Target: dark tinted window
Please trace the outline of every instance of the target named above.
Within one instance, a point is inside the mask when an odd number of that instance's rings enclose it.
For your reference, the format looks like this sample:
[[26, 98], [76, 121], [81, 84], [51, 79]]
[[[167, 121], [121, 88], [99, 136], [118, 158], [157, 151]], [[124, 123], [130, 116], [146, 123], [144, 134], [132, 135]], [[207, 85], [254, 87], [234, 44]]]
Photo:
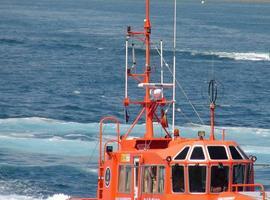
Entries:
[[[238, 165], [234, 165], [233, 168], [233, 184], [244, 184], [245, 176], [245, 165], [240, 164]], [[243, 187], [239, 187], [239, 191], [243, 191]]]
[[204, 193], [206, 190], [206, 166], [189, 166], [189, 188], [190, 192], [199, 193]]
[[242, 157], [243, 155], [245, 159], [250, 159], [248, 157], [240, 147], [238, 146], [237, 148], [240, 152], [242, 155]]
[[232, 158], [235, 160], [241, 160], [242, 158], [242, 157], [235, 147], [233, 146], [229, 146], [229, 147], [231, 154]]
[[191, 157], [191, 160], [204, 160], [205, 158], [204, 153], [202, 147], [195, 147], [193, 150]]
[[175, 160], [185, 160], [190, 147], [185, 147], [175, 158]]
[[229, 171], [229, 167], [227, 166], [215, 166], [211, 167], [211, 192], [214, 193], [218, 193], [223, 192], [228, 190]]
[[184, 176], [184, 168], [183, 166], [175, 165], [173, 166], [172, 167], [172, 180], [173, 192], [183, 192], [185, 191]]
[[[249, 164], [245, 167], [247, 168], [246, 173], [246, 181], [245, 179], [246, 184], [252, 184], [253, 180], [253, 174], [252, 176], [253, 172], [253, 164]], [[245, 188], [249, 191], [253, 191], [251, 190], [255, 188], [249, 187]]]
[[208, 147], [208, 151], [211, 159], [214, 160], [226, 160], [228, 159], [225, 147], [221, 146], [208, 146], [207, 149]]

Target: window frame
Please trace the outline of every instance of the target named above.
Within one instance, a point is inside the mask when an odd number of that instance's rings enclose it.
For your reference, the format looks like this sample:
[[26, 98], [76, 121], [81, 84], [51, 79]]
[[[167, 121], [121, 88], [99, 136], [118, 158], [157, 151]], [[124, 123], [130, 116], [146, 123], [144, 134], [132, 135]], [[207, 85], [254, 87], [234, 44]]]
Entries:
[[[247, 173], [246, 175], [247, 171], [247, 164], [245, 163], [234, 163], [232, 166], [232, 184], [245, 184], [246, 183], [246, 179]], [[238, 165], [240, 165], [244, 166], [244, 170], [243, 174], [244, 176], [243, 183], [234, 183], [234, 167]]]
[[[177, 152], [175, 156], [174, 156], [172, 160], [179, 162], [184, 161], [188, 159], [190, 155], [189, 155], [191, 151], [192, 147], [191, 145], [185, 145], [185, 147], [184, 145], [182, 149], [181, 147], [181, 150]], [[182, 160], [174, 159], [187, 147], [189, 147], [189, 149], [187, 153], [186, 158]]]
[[[133, 180], [133, 175], [132, 170], [133, 168], [131, 164], [119, 164], [118, 167], [117, 186], [117, 193], [122, 194], [131, 194], [133, 189], [132, 190]], [[124, 167], [124, 188], [125, 190], [126, 182], [126, 170], [127, 166], [130, 167], [130, 191], [124, 191], [124, 192], [119, 190], [120, 183], [119, 185], [120, 180], [119, 175], [120, 177], [120, 168], [121, 166]]]
[[230, 165], [228, 164], [223, 165], [224, 167], [228, 167], [228, 184], [227, 191], [217, 192], [211, 192], [212, 180], [212, 167], [216, 167], [219, 165], [214, 164], [210, 165], [210, 167], [209, 176], [210, 174], [209, 182], [210, 180], [209, 187], [209, 192], [212, 194], [219, 194], [223, 192], [227, 192], [231, 189], [229, 188], [230, 186], [231, 181], [231, 177], [230, 173], [231, 175], [231, 170], [232, 170]]
[[207, 164], [199, 164], [199, 166], [204, 167], [206, 168], [205, 187], [205, 192], [191, 192], [190, 189], [190, 182], [189, 167], [192, 166], [196, 166], [196, 164], [188, 164], [187, 166], [188, 184], [188, 190], [186, 190], [188, 193], [193, 194], [207, 194], [208, 192], [209, 185], [208, 181], [209, 183], [208, 177], [209, 173], [208, 166]]
[[[229, 153], [226, 145], [208, 145], [206, 147], [207, 155], [210, 161], [228, 161], [230, 158], [230, 154]], [[208, 148], [209, 146], [212, 147], [224, 147], [226, 152], [227, 158], [228, 159], [211, 159], [210, 152], [209, 154]]]
[[[241, 161], [246, 160], [238, 149], [237, 146], [233, 145], [229, 145], [228, 148], [228, 149], [230, 153], [231, 158], [232, 160]], [[242, 158], [243, 159], [234, 159], [232, 155], [232, 153], [230, 149], [230, 147], [234, 147], [239, 154]]]
[[[166, 186], [165, 188], [166, 182], [166, 166], [161, 164], [156, 165], [154, 164], [145, 164], [147, 165], [142, 165], [140, 166], [141, 172], [141, 181], [140, 186], [141, 184], [141, 190], [140, 188], [141, 192], [140, 193], [144, 195], [154, 194], [157, 195], [163, 195], [165, 192]], [[144, 192], [144, 184], [145, 168], [147, 167], [157, 167], [157, 175], [156, 180], [157, 178], [156, 188], [156, 192], [151, 192], [153, 193], [146, 191], [148, 192]], [[159, 175], [160, 167], [163, 167], [164, 171], [164, 177], [163, 192], [158, 192], [159, 180], [160, 180]]]
[[[207, 161], [207, 157], [208, 159], [205, 148], [204, 147], [206, 146], [202, 145], [196, 145], [192, 146], [192, 147], [189, 153], [188, 157], [188, 161], [193, 162], [198, 162], [198, 163], [202, 162]], [[196, 159], [198, 160], [192, 159], [191, 158], [194, 148], [196, 148], [197, 147], [201, 147], [203, 151], [204, 155], [204, 159], [199, 159], [201, 160]]]
[[248, 157], [242, 148], [238, 145], [239, 146], [235, 146], [238, 151], [242, 157], [244, 161], [245, 160], [248, 160], [249, 158]]
[[172, 169], [174, 168], [171, 168], [177, 164], [182, 167], [183, 167], [184, 182], [184, 192], [174, 192], [173, 189], [173, 185], [172, 181], [173, 179], [171, 178], [171, 190], [172, 194], [185, 194], [187, 192], [186, 181], [188, 180], [186, 176], [186, 166], [183, 164], [175, 163], [171, 165], [170, 166], [171, 177], [172, 177]]

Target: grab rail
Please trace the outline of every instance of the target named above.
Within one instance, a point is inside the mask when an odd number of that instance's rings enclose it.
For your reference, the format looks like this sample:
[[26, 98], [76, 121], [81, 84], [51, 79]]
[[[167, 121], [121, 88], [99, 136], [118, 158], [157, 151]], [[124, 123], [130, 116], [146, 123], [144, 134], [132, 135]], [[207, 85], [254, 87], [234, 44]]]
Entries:
[[238, 192], [239, 187], [255, 187], [253, 188], [258, 187], [262, 188], [261, 189], [260, 191], [262, 195], [262, 199], [265, 200], [266, 200], [266, 193], [263, 185], [261, 184], [233, 184], [232, 187], [236, 189], [236, 192]]
[[103, 159], [102, 156], [102, 149], [103, 133], [103, 125], [105, 121], [111, 121], [115, 123], [116, 123], [117, 140], [118, 145], [118, 149], [119, 149], [120, 133], [120, 124], [119, 120], [116, 117], [110, 116], [106, 117], [105, 117], [101, 119], [100, 124], [100, 133], [99, 138], [100, 142], [99, 149], [99, 163], [101, 167]]

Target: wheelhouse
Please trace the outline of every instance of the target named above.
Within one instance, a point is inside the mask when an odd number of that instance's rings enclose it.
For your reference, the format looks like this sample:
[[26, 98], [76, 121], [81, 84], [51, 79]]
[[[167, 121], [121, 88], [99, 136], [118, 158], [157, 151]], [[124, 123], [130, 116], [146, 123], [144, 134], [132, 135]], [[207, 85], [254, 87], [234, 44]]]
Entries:
[[[197, 139], [185, 139], [180, 137], [172, 139], [159, 138], [158, 142], [146, 140], [143, 147], [142, 139], [127, 138], [120, 141], [121, 145], [121, 151], [115, 151], [106, 153], [105, 160], [109, 161], [110, 165], [104, 167], [109, 167], [116, 176], [112, 177], [110, 181], [118, 184], [116, 186], [112, 185], [116, 190], [115, 194], [111, 194], [117, 199], [138, 199], [139, 196], [145, 199], [165, 199], [163, 195], [172, 197], [183, 196], [202, 195], [208, 195], [217, 196], [222, 193], [226, 192], [243, 191], [254, 191], [254, 186], [249, 186], [254, 183], [253, 169], [254, 157], [248, 157], [240, 147], [234, 141], [217, 140], [213, 141], [201, 137]], [[104, 195], [107, 190], [112, 192], [112, 188], [104, 188]], [[152, 150], [149, 146], [155, 147]], [[137, 144], [141, 149], [138, 150]]]

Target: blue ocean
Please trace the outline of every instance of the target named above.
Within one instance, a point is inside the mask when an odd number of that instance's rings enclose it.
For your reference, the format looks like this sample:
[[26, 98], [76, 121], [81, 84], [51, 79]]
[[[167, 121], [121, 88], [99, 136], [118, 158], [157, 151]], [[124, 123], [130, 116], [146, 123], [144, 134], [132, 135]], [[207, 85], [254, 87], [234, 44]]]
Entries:
[[[144, 0], [0, 0], [0, 200], [56, 200], [65, 199], [70, 196], [94, 197], [96, 192], [99, 121], [103, 116], [113, 115], [121, 119], [121, 132], [129, 128], [124, 119], [123, 97], [124, 93], [125, 41], [126, 26], [131, 25], [134, 30], [142, 30], [144, 17]], [[226, 130], [226, 137], [237, 141], [248, 154], [257, 156], [256, 169], [256, 181], [264, 184], [270, 190], [270, 41], [270, 3], [258, 1], [207, 0], [203, 2], [196, 0], [178, 1], [177, 16], [177, 78], [185, 94], [178, 87], [176, 97], [177, 101], [176, 124], [180, 129], [182, 136], [195, 137], [198, 130], [204, 130], [209, 134], [209, 104], [207, 91], [209, 80], [216, 78], [219, 87], [216, 114], [217, 137], [221, 137], [222, 128]], [[168, 64], [172, 65], [173, 17], [173, 1], [156, 0], [151, 2], [152, 36], [152, 67], [154, 72], [159, 72], [159, 59], [155, 49], [161, 39], [163, 40], [165, 58]], [[143, 67], [144, 48], [136, 42], [138, 67]], [[106, 138], [115, 136], [113, 123], [105, 126]], [[131, 122], [135, 118], [139, 108], [131, 107], [129, 111]], [[142, 120], [140, 125], [136, 127], [133, 135], [143, 134], [144, 128]], [[161, 136], [160, 128], [156, 127], [156, 135]], [[140, 98], [134, 88], [133, 98]], [[190, 104], [197, 110], [199, 118]]]

